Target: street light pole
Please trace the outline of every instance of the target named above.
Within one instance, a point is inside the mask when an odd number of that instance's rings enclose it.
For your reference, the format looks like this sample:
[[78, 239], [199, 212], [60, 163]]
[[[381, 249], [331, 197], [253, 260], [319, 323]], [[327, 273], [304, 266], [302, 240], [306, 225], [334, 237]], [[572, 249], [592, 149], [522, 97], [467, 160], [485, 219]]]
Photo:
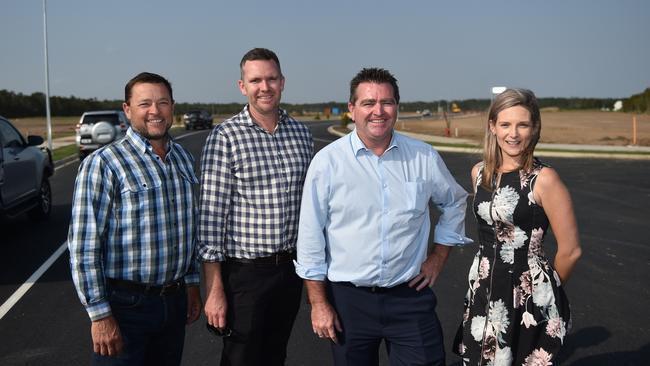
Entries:
[[47, 136], [48, 148], [52, 151], [52, 139], [51, 116], [50, 111], [49, 88], [49, 65], [48, 61], [47, 28], [46, 1], [47, 0], [43, 0], [43, 7], [44, 39], [44, 50], [45, 72], [45, 87], [46, 110], [47, 132]]

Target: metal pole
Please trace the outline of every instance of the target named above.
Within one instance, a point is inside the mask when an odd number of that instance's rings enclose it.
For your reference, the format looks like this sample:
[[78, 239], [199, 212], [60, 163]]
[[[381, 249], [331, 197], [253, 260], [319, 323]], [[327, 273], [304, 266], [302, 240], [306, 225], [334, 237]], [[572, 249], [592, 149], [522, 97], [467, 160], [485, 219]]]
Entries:
[[47, 0], [43, 0], [43, 6], [44, 38], [44, 50], [45, 72], [45, 87], [46, 110], [47, 132], [47, 138], [48, 148], [52, 151], [52, 137], [51, 116], [50, 111], [49, 88], [49, 65], [48, 61], [47, 28], [46, 1]]

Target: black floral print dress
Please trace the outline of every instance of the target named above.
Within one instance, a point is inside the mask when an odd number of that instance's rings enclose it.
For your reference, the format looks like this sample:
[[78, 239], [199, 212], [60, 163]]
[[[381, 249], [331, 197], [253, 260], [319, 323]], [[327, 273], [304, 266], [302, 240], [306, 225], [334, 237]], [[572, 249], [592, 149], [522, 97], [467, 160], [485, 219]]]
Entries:
[[479, 248], [469, 272], [469, 287], [465, 300], [465, 313], [454, 343], [454, 352], [461, 356], [464, 365], [487, 365], [492, 366], [511, 365], [542, 366], [551, 365], [559, 350], [570, 326], [570, 313], [568, 300], [562, 288], [559, 277], [544, 254], [542, 243], [549, 226], [549, 221], [542, 207], [536, 204], [532, 192], [537, 176], [545, 165], [536, 159], [532, 170], [527, 173], [522, 170], [502, 174], [495, 190], [491, 192], [481, 187], [482, 167], [479, 172], [473, 206], [479, 229]]

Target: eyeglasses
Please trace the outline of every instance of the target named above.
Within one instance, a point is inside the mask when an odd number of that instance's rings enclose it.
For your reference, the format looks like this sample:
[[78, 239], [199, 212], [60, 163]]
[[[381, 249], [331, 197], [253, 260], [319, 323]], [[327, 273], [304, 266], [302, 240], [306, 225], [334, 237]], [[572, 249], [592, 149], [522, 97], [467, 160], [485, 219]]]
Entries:
[[230, 337], [233, 333], [232, 329], [227, 327], [222, 329], [214, 327], [214, 326], [208, 323], [206, 323], [206, 328], [212, 333], [217, 336], [222, 337]]

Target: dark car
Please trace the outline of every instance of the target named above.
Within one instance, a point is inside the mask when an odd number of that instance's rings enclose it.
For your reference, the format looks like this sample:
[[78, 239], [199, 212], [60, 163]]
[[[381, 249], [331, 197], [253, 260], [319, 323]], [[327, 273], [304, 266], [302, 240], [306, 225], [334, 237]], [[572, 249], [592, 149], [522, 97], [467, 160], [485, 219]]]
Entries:
[[213, 124], [213, 120], [212, 116], [208, 111], [202, 110], [193, 110], [195, 111], [190, 111], [184, 114], [183, 118], [186, 130], [201, 128], [212, 128]]
[[39, 136], [28, 136], [26, 140], [18, 130], [6, 119], [0, 116], [0, 217], [14, 217], [26, 212], [33, 220], [42, 220], [49, 217], [52, 205], [52, 197], [49, 178], [53, 174], [54, 170], [50, 149], [38, 147], [44, 140]]
[[123, 137], [130, 126], [130, 122], [123, 111], [115, 110], [108, 110], [104, 111], [91, 111], [83, 113], [77, 126], [76, 131], [76, 140], [80, 160], [83, 160], [89, 154], [103, 146], [111, 143]]

